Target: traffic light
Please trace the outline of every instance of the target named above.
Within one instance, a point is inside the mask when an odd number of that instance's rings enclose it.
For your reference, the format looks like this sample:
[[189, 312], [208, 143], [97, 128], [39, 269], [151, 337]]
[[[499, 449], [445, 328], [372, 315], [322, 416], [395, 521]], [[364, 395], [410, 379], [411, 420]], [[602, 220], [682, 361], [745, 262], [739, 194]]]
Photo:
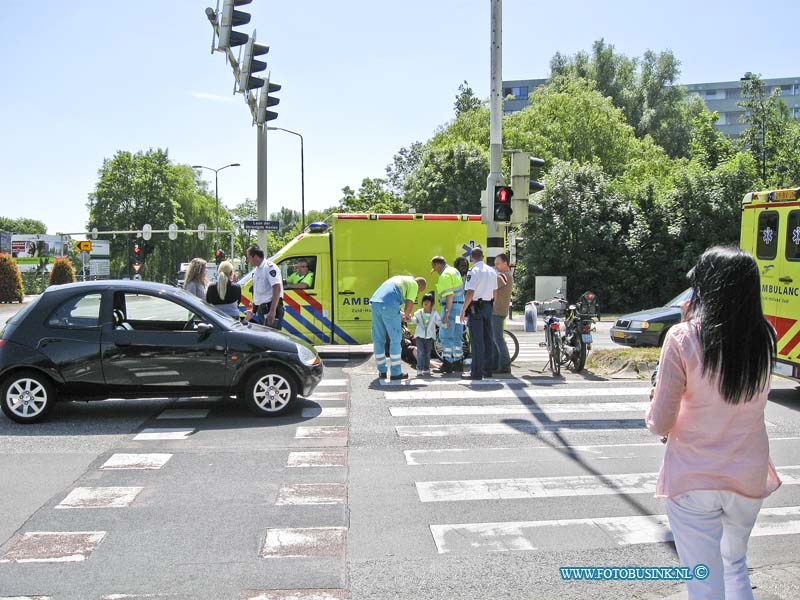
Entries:
[[219, 31], [219, 37], [217, 49], [223, 51], [232, 47], [240, 46], [247, 43], [249, 37], [247, 34], [233, 30], [233, 27], [244, 25], [250, 22], [251, 15], [245, 12], [236, 10], [236, 7], [248, 4], [253, 0], [224, 0], [218, 29]]
[[530, 213], [535, 212], [541, 212], [541, 207], [529, 204], [529, 196], [544, 189], [544, 185], [538, 181], [532, 179], [532, 169], [544, 167], [545, 163], [543, 159], [531, 156], [526, 152], [514, 152], [511, 156], [511, 178], [515, 196], [513, 203], [512, 224], [524, 224], [527, 220]]
[[224, 251], [218, 249], [215, 253], [215, 264], [218, 266], [224, 261], [226, 260], [226, 256], [224, 252]]
[[134, 258], [134, 262], [138, 263], [143, 262], [142, 259], [143, 258], [142, 253], [142, 249], [139, 243], [138, 242], [134, 242], [133, 250]]
[[254, 31], [252, 36], [248, 39], [245, 48], [242, 61], [240, 65], [239, 83], [239, 91], [246, 93], [250, 90], [262, 87], [265, 82], [263, 79], [253, 76], [253, 73], [257, 73], [266, 70], [267, 66], [266, 62], [254, 58], [269, 53], [269, 46], [256, 43], [256, 32]]
[[494, 195], [494, 221], [499, 223], [500, 222], [507, 223], [511, 221], [512, 211], [511, 201], [514, 194], [512, 188], [508, 186], [495, 186]]
[[282, 89], [279, 84], [273, 83], [267, 78], [262, 87], [258, 100], [256, 116], [256, 123], [260, 125], [277, 118], [278, 114], [267, 109], [280, 103], [280, 99], [270, 95]]

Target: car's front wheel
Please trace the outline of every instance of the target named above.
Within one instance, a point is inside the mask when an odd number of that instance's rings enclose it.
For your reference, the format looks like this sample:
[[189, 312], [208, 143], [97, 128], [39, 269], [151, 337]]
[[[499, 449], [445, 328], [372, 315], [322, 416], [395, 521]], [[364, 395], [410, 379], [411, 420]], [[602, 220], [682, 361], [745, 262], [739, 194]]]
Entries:
[[294, 379], [284, 368], [270, 366], [260, 368], [248, 377], [244, 387], [242, 399], [249, 410], [258, 416], [272, 417], [283, 413], [292, 405], [297, 395], [297, 387]]
[[33, 423], [43, 419], [52, 407], [55, 401], [55, 390], [51, 381], [45, 376], [34, 371], [20, 371], [7, 377], [0, 389], [0, 397], [2, 401], [2, 409], [6, 416], [15, 421], [24, 424]]

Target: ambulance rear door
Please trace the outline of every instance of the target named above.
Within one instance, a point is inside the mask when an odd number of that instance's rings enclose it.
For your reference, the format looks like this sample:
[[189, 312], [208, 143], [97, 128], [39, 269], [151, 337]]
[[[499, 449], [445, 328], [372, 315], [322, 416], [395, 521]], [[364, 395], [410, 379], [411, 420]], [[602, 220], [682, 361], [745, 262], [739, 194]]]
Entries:
[[[775, 322], [778, 335], [778, 358], [797, 364], [800, 363], [800, 207], [795, 202], [790, 205], [780, 208], [780, 224], [783, 230], [781, 236], [783, 242], [779, 250], [781, 254], [780, 267], [777, 279], [777, 287], [772, 294], [780, 301], [778, 318]], [[762, 298], [764, 297], [763, 286], [764, 280], [762, 275]]]

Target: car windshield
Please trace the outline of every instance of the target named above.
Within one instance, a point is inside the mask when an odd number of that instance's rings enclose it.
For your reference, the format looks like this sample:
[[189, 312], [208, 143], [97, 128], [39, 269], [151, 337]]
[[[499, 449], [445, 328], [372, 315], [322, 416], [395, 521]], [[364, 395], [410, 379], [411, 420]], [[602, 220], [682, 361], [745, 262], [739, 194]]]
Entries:
[[665, 306], [672, 307], [680, 307], [683, 302], [690, 299], [692, 295], [692, 288], [688, 288], [677, 296], [668, 302]]

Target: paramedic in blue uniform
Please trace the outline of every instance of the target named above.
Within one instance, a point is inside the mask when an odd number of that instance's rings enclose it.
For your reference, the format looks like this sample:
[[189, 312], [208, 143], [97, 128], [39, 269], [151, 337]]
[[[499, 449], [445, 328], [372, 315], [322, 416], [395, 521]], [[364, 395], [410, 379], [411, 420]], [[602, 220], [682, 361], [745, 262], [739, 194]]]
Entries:
[[[284, 314], [283, 301], [283, 285], [280, 270], [275, 264], [264, 258], [264, 252], [257, 246], [251, 246], [247, 251], [247, 263], [253, 267], [252, 283], [253, 305], [257, 315], [262, 319], [262, 323], [279, 331], [281, 327]], [[245, 320], [249, 321], [253, 315], [252, 307], [245, 312]]]
[[386, 349], [386, 339], [389, 338], [389, 362], [390, 380], [406, 379], [409, 375], [402, 373], [401, 360], [402, 321], [408, 322], [411, 318], [413, 305], [418, 294], [425, 290], [426, 280], [420, 277], [416, 279], [410, 276], [394, 276], [385, 281], [374, 293], [370, 299], [372, 319], [372, 337], [374, 348], [374, 354], [379, 376], [385, 376], [387, 372]]
[[463, 368], [463, 355], [462, 340], [464, 327], [462, 323], [457, 323], [456, 319], [461, 316], [464, 299], [464, 287], [461, 274], [455, 267], [448, 265], [442, 256], [436, 256], [431, 259], [432, 271], [439, 274], [436, 290], [441, 308], [441, 314], [442, 324], [439, 329], [439, 337], [442, 348], [442, 364], [440, 368], [433, 370], [437, 373], [461, 372]]
[[497, 287], [497, 273], [493, 268], [484, 263], [483, 251], [479, 248], [474, 248], [471, 253], [471, 259], [474, 264], [466, 276], [465, 285], [465, 298], [462, 313], [462, 319], [467, 318], [470, 337], [471, 357], [472, 355], [470, 374], [462, 377], [473, 380], [480, 380], [484, 377], [490, 377], [494, 359], [493, 326], [492, 319], [494, 291]]

